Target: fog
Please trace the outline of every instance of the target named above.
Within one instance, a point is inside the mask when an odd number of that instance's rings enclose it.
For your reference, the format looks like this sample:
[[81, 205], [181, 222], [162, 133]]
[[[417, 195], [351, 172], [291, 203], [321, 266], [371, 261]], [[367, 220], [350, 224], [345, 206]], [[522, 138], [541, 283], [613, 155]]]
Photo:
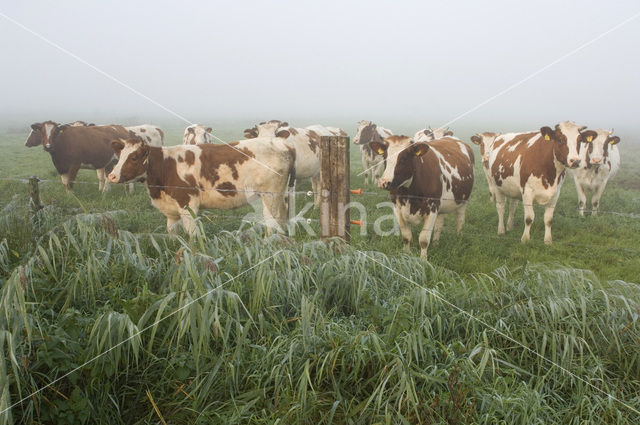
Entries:
[[[437, 125], [446, 123], [640, 12], [638, 1], [623, 1], [607, 4], [600, 1], [561, 2], [555, 1], [517, 2], [336, 1], [134, 2], [129, 0], [106, 2], [3, 2], [0, 12], [190, 121], [220, 122], [227, 120], [281, 119], [314, 121], [371, 119], [384, 124], [385, 120]], [[453, 123], [451, 126], [478, 126], [480, 131], [496, 126], [525, 130], [570, 119], [586, 125], [628, 131], [640, 128], [636, 118], [640, 109], [640, 16]], [[0, 121], [27, 124], [45, 119], [98, 121], [142, 119], [183, 124], [179, 118], [49, 44], [0, 15], [0, 49], [3, 58], [0, 70]]]

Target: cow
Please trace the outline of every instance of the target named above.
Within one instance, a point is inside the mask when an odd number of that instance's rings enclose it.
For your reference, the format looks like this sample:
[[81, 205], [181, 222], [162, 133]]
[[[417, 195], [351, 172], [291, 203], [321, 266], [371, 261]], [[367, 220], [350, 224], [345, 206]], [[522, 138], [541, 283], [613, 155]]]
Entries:
[[470, 146], [457, 139], [445, 138], [432, 141], [414, 143], [409, 136], [395, 135], [386, 138], [381, 142], [371, 142], [370, 146], [374, 152], [386, 159], [386, 167], [382, 176], [378, 182], [378, 186], [390, 192], [396, 218], [401, 232], [404, 250], [408, 252], [412, 235], [411, 225], [421, 224], [422, 228], [419, 237], [422, 258], [426, 258], [433, 231], [434, 245], [438, 243], [444, 223], [444, 214], [453, 213], [456, 217], [457, 234], [461, 232], [465, 219], [466, 206], [472, 191], [474, 178], [474, 156]]
[[212, 128], [197, 124], [193, 124], [185, 128], [183, 136], [183, 145], [190, 145], [212, 143]]
[[453, 137], [453, 131], [448, 128], [438, 128], [432, 129], [429, 125], [424, 129], [417, 131], [412, 139], [416, 142], [426, 142], [447, 137]]
[[166, 216], [168, 232], [174, 232], [176, 223], [181, 219], [183, 226], [190, 236], [195, 230], [195, 223], [192, 214], [197, 215], [200, 209], [214, 208], [229, 209], [245, 206], [258, 195], [262, 199], [264, 217], [269, 231], [284, 223], [287, 214], [283, 196], [288, 184], [292, 184], [295, 177], [295, 149], [287, 140], [289, 135], [287, 131], [278, 133], [280, 137], [261, 138], [222, 144], [179, 145], [168, 147], [155, 147], [144, 144], [139, 139], [115, 140], [110, 144], [119, 158], [108, 178], [112, 183], [122, 183], [143, 178], [153, 205]]
[[617, 136], [613, 136], [613, 130], [609, 131], [601, 129], [582, 131], [581, 136], [580, 167], [570, 171], [574, 179], [579, 200], [578, 206], [580, 215], [584, 216], [586, 201], [586, 192], [592, 192], [591, 201], [592, 205], [591, 216], [597, 216], [600, 199], [610, 178], [616, 174], [620, 167], [620, 156], [617, 144], [621, 139]]
[[523, 199], [525, 227], [520, 242], [525, 243], [530, 240], [530, 229], [535, 217], [533, 205], [537, 203], [545, 207], [544, 219], [545, 227], [544, 243], [552, 244], [551, 226], [555, 207], [565, 176], [567, 168], [576, 168], [580, 165], [579, 146], [582, 131], [586, 128], [570, 121], [565, 121], [558, 124], [553, 128], [546, 126], [537, 131], [504, 134], [496, 138], [489, 154], [489, 167], [495, 190], [496, 206], [498, 214], [498, 234], [505, 234], [503, 217], [506, 199]]
[[96, 124], [84, 122], [86, 121], [77, 120], [70, 123], [68, 123], [68, 125], [73, 126], [93, 126]]
[[123, 127], [133, 136], [141, 138], [144, 142], [152, 146], [163, 146], [164, 136], [164, 132], [158, 127], [153, 125], [147, 124], [140, 125]]
[[346, 136], [346, 133], [341, 129], [333, 127], [327, 127], [320, 125], [313, 125], [303, 128], [298, 128], [290, 127], [287, 122], [276, 120], [266, 121], [244, 130], [245, 137], [249, 139], [261, 137], [275, 137], [277, 132], [284, 130], [290, 132], [290, 140], [295, 147], [296, 153], [296, 179], [307, 178], [311, 179], [312, 190], [314, 194], [314, 206], [319, 206], [320, 202], [320, 136]]
[[354, 144], [359, 145], [361, 150], [361, 156], [364, 173], [364, 184], [367, 185], [370, 179], [371, 183], [375, 183], [382, 174], [384, 167], [384, 162], [377, 158], [377, 154], [370, 147], [370, 142], [381, 142], [385, 138], [394, 135], [392, 131], [383, 127], [378, 126], [370, 121], [364, 120], [359, 122], [359, 126], [354, 139]]
[[105, 126], [86, 126], [60, 125], [52, 121], [46, 121], [42, 123], [36, 123], [31, 126], [32, 130], [25, 144], [27, 147], [36, 146], [42, 144], [44, 148], [51, 156], [54, 165], [61, 177], [62, 182], [67, 190], [71, 190], [73, 183], [80, 168], [96, 169], [100, 191], [107, 191], [109, 187], [108, 181], [104, 181], [106, 174], [110, 170], [115, 158], [110, 143], [114, 139], [129, 137], [129, 133], [124, 127], [115, 125]]
[[[490, 202], [494, 202], [495, 198], [494, 192], [495, 191], [488, 164], [489, 156], [493, 143], [497, 137], [501, 135], [500, 133], [490, 132], [475, 133], [471, 138], [471, 142], [479, 146], [481, 154], [483, 171], [484, 171], [488, 184], [489, 190], [489, 196]], [[511, 222], [512, 224], [512, 217], [510, 213]]]

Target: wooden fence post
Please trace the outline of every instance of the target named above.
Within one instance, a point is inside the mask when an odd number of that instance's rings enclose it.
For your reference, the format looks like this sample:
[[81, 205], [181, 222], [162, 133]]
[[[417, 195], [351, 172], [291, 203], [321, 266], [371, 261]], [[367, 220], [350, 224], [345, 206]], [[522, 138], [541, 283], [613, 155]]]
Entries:
[[321, 234], [322, 238], [338, 236], [349, 242], [350, 236], [350, 224], [348, 206], [350, 199], [350, 175], [349, 138], [345, 136], [322, 136], [320, 142], [321, 182], [320, 186], [321, 204]]
[[29, 189], [30, 205], [34, 213], [40, 210], [42, 206], [40, 202], [39, 191], [39, 186], [38, 184], [40, 180], [37, 176], [31, 176], [29, 179]]

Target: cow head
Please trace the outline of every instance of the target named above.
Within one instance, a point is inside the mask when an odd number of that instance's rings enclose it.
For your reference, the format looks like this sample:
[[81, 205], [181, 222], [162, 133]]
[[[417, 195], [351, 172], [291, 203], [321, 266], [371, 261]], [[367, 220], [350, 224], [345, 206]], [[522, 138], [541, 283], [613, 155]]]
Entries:
[[610, 147], [620, 142], [619, 136], [613, 136], [613, 130], [609, 131], [601, 129], [596, 130], [588, 130], [581, 133], [582, 147], [584, 153], [581, 158], [581, 159], [585, 161], [583, 168], [587, 168], [588, 165], [593, 166], [599, 166], [603, 164], [608, 157]]
[[244, 130], [244, 136], [248, 139], [262, 137], [284, 137], [276, 134], [279, 133], [279, 129], [289, 126], [288, 122], [284, 122], [279, 120], [270, 120], [258, 124], [251, 128]]
[[42, 123], [35, 123], [31, 125], [31, 130], [28, 137], [25, 142], [25, 147], [33, 147], [42, 144]]
[[[53, 140], [57, 134], [61, 129], [58, 123], [51, 121], [46, 121], [42, 123], [36, 123], [31, 126], [32, 130], [25, 144], [27, 146], [38, 146], [41, 142], [45, 150], [49, 151], [53, 151]], [[38, 142], [38, 135], [40, 140]]]
[[424, 131], [425, 136], [427, 136], [428, 140], [435, 140], [440, 139], [444, 137], [453, 136], [453, 132], [447, 128], [438, 128], [432, 129], [429, 125]]
[[189, 126], [185, 129], [183, 137], [183, 144], [190, 144], [192, 145], [197, 144], [212, 143], [211, 136], [212, 132], [212, 128], [197, 124]]
[[[358, 122], [359, 126], [353, 140], [354, 144], [360, 144], [364, 145], [372, 141], [367, 139], [371, 132], [371, 127], [375, 131], [377, 126], [371, 122], [372, 121], [363, 120]], [[363, 138], [363, 132], [365, 133]]]
[[[383, 189], [391, 189], [406, 185], [411, 183], [412, 167], [410, 168], [411, 174], [409, 177], [405, 169], [406, 167], [406, 161], [410, 158], [412, 159], [417, 156], [422, 156], [428, 148], [428, 145], [421, 143], [414, 143], [410, 137], [401, 135], [390, 136], [379, 142], [378, 141], [370, 142], [369, 145], [373, 152], [386, 162], [386, 166], [382, 176], [378, 182], [378, 186]], [[412, 155], [407, 156], [405, 152], [412, 152]], [[420, 148], [415, 150], [413, 146], [417, 146]]]
[[545, 141], [554, 142], [554, 154], [556, 159], [564, 165], [570, 168], [576, 168], [580, 166], [580, 145], [582, 140], [581, 133], [586, 127], [582, 126], [570, 121], [565, 121], [556, 125], [554, 130], [547, 126], [541, 128], [540, 132]]
[[365, 145], [375, 142], [382, 143], [383, 139], [378, 132], [377, 125], [372, 123], [369, 121], [361, 121], [357, 132], [354, 138], [354, 144]]
[[490, 150], [492, 145], [496, 138], [500, 136], [500, 133], [484, 132], [476, 134], [471, 137], [471, 142], [477, 145], [479, 145], [483, 163], [487, 163], [489, 159]]
[[112, 171], [108, 176], [109, 181], [116, 183], [124, 183], [141, 177], [145, 177], [147, 172], [147, 164], [150, 147], [140, 139], [135, 138], [127, 140], [122, 139], [118, 140], [113, 140], [111, 143], [112, 148], [118, 157], [118, 160]]

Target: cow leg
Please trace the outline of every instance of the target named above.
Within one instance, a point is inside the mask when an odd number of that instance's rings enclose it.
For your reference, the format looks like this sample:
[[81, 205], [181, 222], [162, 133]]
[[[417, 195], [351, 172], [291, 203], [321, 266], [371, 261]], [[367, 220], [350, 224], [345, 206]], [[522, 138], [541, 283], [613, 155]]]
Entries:
[[132, 181], [132, 183], [127, 184], [129, 193], [134, 193], [135, 187], [135, 185]]
[[608, 181], [604, 181], [598, 187], [591, 197], [592, 209], [591, 215], [593, 216], [597, 216], [598, 212], [599, 204], [600, 199], [605, 189], [607, 182]]
[[101, 193], [103, 190], [104, 185], [105, 175], [104, 169], [96, 169], [97, 176], [98, 182], [98, 188]]
[[368, 183], [369, 177], [368, 164], [369, 164], [366, 153], [361, 146], [362, 153], [361, 151], [361, 157], [364, 173], [364, 185], [366, 186]]
[[105, 178], [107, 174], [104, 168], [102, 169], [97, 169], [96, 171], [98, 176], [99, 184], [99, 190], [104, 193], [110, 190], [110, 183], [108, 179]]
[[465, 203], [457, 209], [455, 213], [456, 221], [456, 231], [457, 235], [460, 235], [465, 221], [466, 211], [467, 205], [469, 205]]
[[180, 215], [166, 215], [167, 219], [167, 229], [168, 233], [173, 234], [177, 233], [177, 224], [180, 219]]
[[396, 206], [394, 206], [394, 211], [401, 233], [403, 245], [403, 251], [408, 253], [410, 249], [410, 244], [412, 237], [412, 233], [410, 224], [406, 223], [399, 208]]
[[[384, 162], [379, 162], [375, 168], [376, 172], [375, 177], [376, 177], [376, 181], [381, 177], [384, 171]], [[375, 183], [375, 180], [374, 182], [372, 178], [372, 182]], [[375, 162], [375, 157], [374, 160]]]
[[585, 207], [586, 203], [586, 195], [584, 189], [576, 176], [574, 174], [574, 180], [578, 197], [578, 207], [580, 216], [584, 216]]
[[424, 224], [419, 236], [419, 241], [421, 249], [421, 258], [426, 259], [427, 257], [427, 251], [431, 237], [434, 226], [437, 219], [438, 213], [436, 212], [434, 213], [429, 213], [425, 219]]
[[490, 176], [488, 168], [483, 165], [483, 168], [485, 172], [485, 176], [487, 180], [488, 184], [489, 194], [489, 199], [492, 204], [495, 200], [495, 190], [494, 186], [492, 182], [492, 178]]
[[[185, 230], [190, 236], [194, 234], [196, 229], [196, 224], [194, 216], [196, 217], [198, 212], [198, 207], [189, 205], [189, 208], [184, 208], [180, 210], [180, 215], [182, 222], [182, 224]], [[192, 217], [192, 211], [194, 215]]]
[[560, 192], [560, 187], [558, 187], [556, 192], [554, 196], [551, 200], [545, 207], [544, 217], [545, 227], [545, 235], [544, 240], [545, 244], [550, 245], [552, 242], [551, 226], [552, 224], [554, 212]]
[[320, 175], [319, 173], [315, 176], [311, 177], [311, 181], [313, 194], [314, 198], [314, 208], [318, 208], [320, 204], [321, 200], [320, 187], [321, 187], [320, 182]]
[[517, 205], [517, 199], [509, 199], [509, 209], [506, 230], [509, 231], [513, 229], [515, 212]]
[[283, 195], [276, 193], [264, 193], [260, 195], [263, 205], [263, 215], [268, 234], [272, 234], [274, 230], [277, 232], [281, 230], [284, 224], [285, 214], [285, 207]]
[[495, 194], [496, 198], [496, 207], [498, 215], [498, 234], [505, 234], [504, 221], [504, 213], [506, 198], [504, 194], [497, 190], [496, 190]]
[[535, 217], [535, 214], [533, 204], [533, 196], [529, 196], [526, 192], [523, 196], [524, 217], [525, 221], [525, 225], [523, 234], [521, 238], [521, 242], [525, 243], [530, 240], [530, 229]]
[[66, 189], [69, 191], [71, 190], [76, 177], [79, 170], [79, 166], [75, 167], [73, 167], [69, 168], [66, 174], [62, 174], [61, 176], [62, 182]]
[[437, 218], [435, 224], [433, 238], [433, 245], [436, 246], [439, 244], [439, 241], [443, 226], [444, 226], [444, 221], [445, 217], [443, 213], [437, 216]]
[[551, 228], [555, 207], [555, 202], [554, 204], [546, 207], [545, 210], [544, 215], [545, 231], [544, 242], [549, 245], [552, 243], [552, 239]]

